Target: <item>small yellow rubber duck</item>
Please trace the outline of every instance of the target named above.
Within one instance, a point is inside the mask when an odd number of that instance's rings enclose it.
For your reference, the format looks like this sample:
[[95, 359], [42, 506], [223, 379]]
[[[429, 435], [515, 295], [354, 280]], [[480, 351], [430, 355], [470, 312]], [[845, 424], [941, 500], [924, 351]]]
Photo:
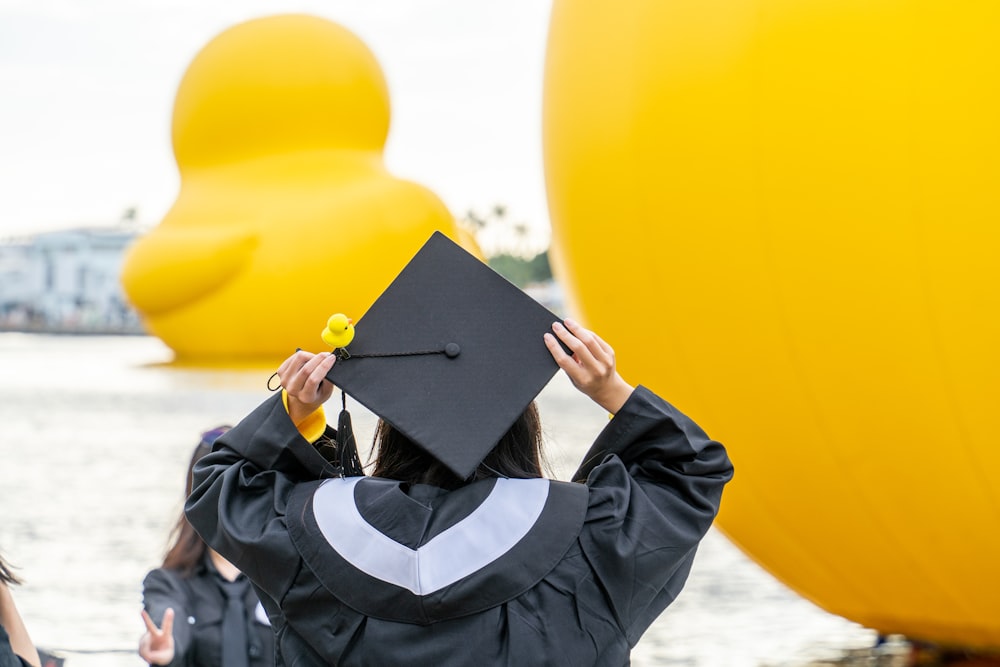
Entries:
[[341, 313], [335, 313], [328, 320], [326, 329], [322, 331], [321, 336], [322, 340], [335, 349], [346, 347], [353, 340], [355, 332], [352, 319]]

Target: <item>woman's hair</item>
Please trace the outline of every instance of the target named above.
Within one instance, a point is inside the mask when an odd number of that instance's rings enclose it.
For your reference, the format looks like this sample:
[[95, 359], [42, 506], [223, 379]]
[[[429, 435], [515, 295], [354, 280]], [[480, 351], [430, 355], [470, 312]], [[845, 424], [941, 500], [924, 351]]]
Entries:
[[461, 479], [424, 449], [414, 443], [384, 420], [379, 420], [374, 436], [375, 460], [372, 475], [412, 483], [428, 484], [447, 489], [454, 489], [476, 480], [501, 477], [518, 478], [540, 478], [547, 466], [543, 456], [541, 423], [536, 405], [533, 401], [494, 447], [468, 479]]
[[18, 584], [22, 582], [13, 574], [9, 565], [4, 560], [2, 556], [0, 556], [0, 583], [5, 584]]
[[[161, 567], [179, 572], [183, 576], [190, 576], [201, 563], [207, 548], [206, 544], [188, 521], [182, 509], [179, 517], [170, 533], [169, 545]], [[211, 452], [214, 441], [223, 433], [229, 430], [230, 426], [221, 426], [201, 434], [200, 441], [194, 450], [187, 471], [185, 490], [185, 499], [191, 494], [193, 485], [193, 469], [198, 460]]]

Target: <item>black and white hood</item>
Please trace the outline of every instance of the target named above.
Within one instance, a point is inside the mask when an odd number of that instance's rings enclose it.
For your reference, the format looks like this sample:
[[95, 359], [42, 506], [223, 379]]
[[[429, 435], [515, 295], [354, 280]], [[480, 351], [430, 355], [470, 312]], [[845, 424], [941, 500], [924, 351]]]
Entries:
[[558, 564], [580, 533], [587, 509], [588, 491], [584, 485], [537, 479], [494, 479], [478, 481], [454, 491], [372, 477], [346, 477], [300, 485], [289, 499], [289, 532], [306, 565], [333, 596], [365, 615], [404, 623], [427, 624], [480, 612], [512, 599], [534, 586]]

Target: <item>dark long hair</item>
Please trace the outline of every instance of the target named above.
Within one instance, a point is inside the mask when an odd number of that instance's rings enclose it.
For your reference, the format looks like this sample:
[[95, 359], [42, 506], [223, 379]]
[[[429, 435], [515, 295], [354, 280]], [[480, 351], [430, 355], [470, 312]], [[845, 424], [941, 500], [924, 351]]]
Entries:
[[[170, 532], [169, 545], [162, 564], [163, 568], [176, 571], [185, 577], [192, 575], [203, 560], [207, 547], [205, 543], [188, 521], [182, 509], [179, 518]], [[184, 498], [186, 499], [191, 493], [193, 485], [193, 469], [198, 460], [211, 452], [214, 441], [223, 433], [229, 430], [230, 426], [220, 426], [202, 434], [200, 442], [195, 448], [188, 466]]]
[[374, 434], [375, 460], [372, 475], [411, 483], [429, 484], [447, 489], [454, 489], [476, 480], [501, 477], [518, 478], [539, 478], [548, 467], [544, 458], [541, 424], [536, 404], [532, 402], [499, 441], [469, 478], [463, 480], [422, 448], [414, 443], [384, 420], [379, 420]]
[[9, 565], [4, 560], [2, 556], [0, 556], [0, 583], [7, 585], [12, 584], [20, 584], [21, 582], [13, 573]]

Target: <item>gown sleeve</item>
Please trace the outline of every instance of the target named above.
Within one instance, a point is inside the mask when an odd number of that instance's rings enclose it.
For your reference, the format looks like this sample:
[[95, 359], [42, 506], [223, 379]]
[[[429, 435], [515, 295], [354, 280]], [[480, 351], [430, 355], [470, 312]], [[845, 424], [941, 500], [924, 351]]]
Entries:
[[[281, 601], [297, 574], [300, 557], [289, 536], [285, 520], [287, 500], [298, 483], [334, 476], [337, 471], [315, 446], [303, 438], [287, 414], [280, 397], [276, 393], [215, 442], [213, 451], [198, 461], [193, 472], [193, 489], [185, 505], [185, 512], [190, 522], [206, 543], [241, 570], [273, 600]], [[328, 427], [325, 440], [335, 437], [335, 432]]]
[[581, 539], [584, 553], [632, 646], [652, 622], [674, 600], [685, 582], [699, 542], [710, 527], [718, 511], [723, 487], [731, 478], [734, 470], [723, 446], [706, 435], [698, 425], [645, 387], [638, 387], [596, 440], [573, 478], [590, 486], [590, 502]]
[[157, 627], [162, 627], [164, 614], [167, 608], [173, 608], [175, 615], [173, 630], [174, 645], [175, 647], [174, 658], [168, 667], [175, 667], [186, 664], [185, 657], [190, 650], [192, 641], [192, 631], [187, 619], [193, 613], [189, 606], [189, 596], [178, 575], [160, 568], [149, 572], [143, 582], [143, 606]]

